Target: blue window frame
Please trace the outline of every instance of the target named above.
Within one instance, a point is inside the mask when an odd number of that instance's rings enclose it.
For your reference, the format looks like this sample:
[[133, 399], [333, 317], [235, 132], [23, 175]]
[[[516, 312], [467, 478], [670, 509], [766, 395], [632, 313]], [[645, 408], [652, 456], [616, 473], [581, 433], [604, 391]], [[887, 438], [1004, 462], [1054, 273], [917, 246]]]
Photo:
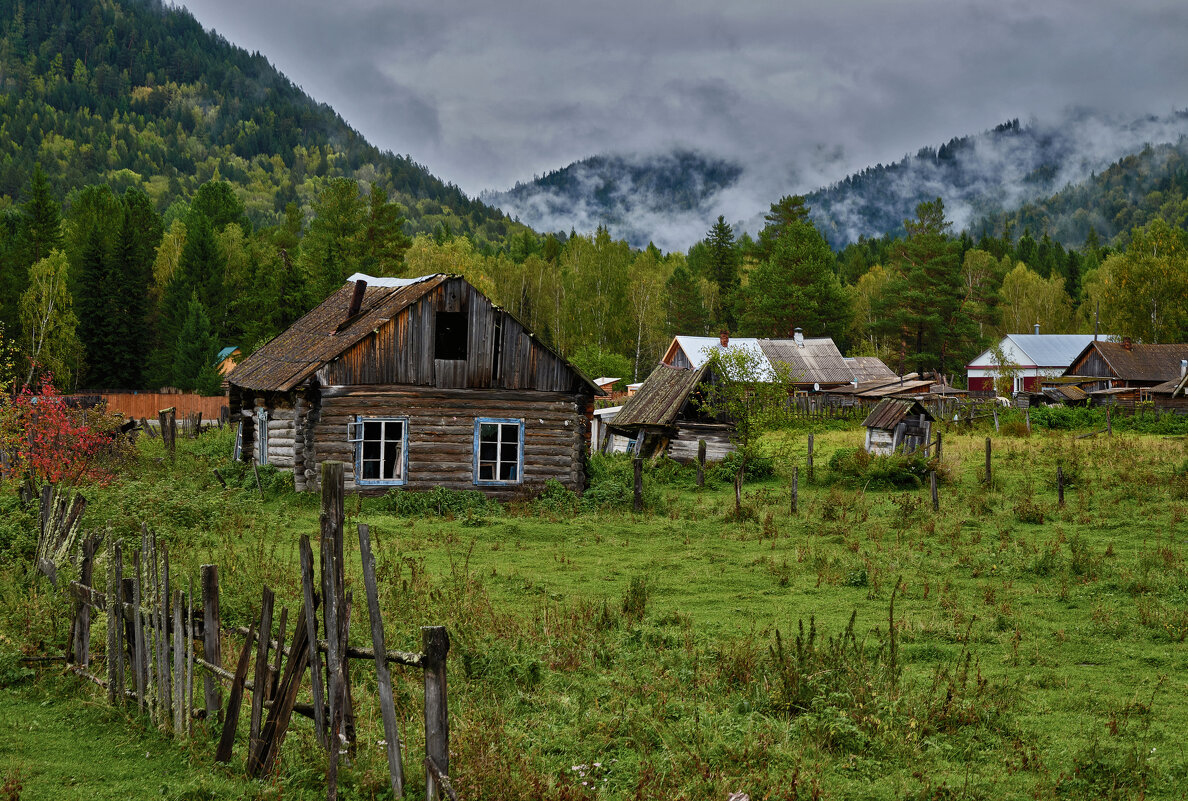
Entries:
[[474, 484], [479, 485], [498, 485], [523, 483], [524, 419], [490, 418], [479, 418], [475, 421], [474, 438]]
[[357, 485], [403, 485], [407, 483], [408, 439], [408, 417], [366, 417], [359, 415], [348, 426], [348, 440], [355, 443], [355, 480]]

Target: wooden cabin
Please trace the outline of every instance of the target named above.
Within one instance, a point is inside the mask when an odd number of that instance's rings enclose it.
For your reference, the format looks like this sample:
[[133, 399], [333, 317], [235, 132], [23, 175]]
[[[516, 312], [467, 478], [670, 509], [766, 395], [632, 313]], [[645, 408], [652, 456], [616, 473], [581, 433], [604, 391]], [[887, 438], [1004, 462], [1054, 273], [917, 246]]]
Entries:
[[931, 424], [935, 419], [918, 400], [907, 398], [889, 398], [881, 401], [871, 412], [862, 424], [866, 429], [865, 451], [874, 455], [891, 455], [898, 452], [909, 453], [930, 443]]
[[1154, 387], [1165, 382], [1181, 379], [1188, 370], [1188, 344], [1151, 344], [1133, 343], [1128, 337], [1119, 342], [1095, 341], [1088, 344], [1072, 362], [1063, 375], [1080, 379], [1081, 386], [1090, 393], [1119, 389], [1133, 389], [1134, 393], [1123, 393], [1138, 398], [1140, 389]]
[[584, 375], [459, 275], [435, 275], [409, 279], [376, 278], [356, 273], [347, 284], [237, 366], [228, 378], [231, 419], [241, 421], [240, 451], [246, 459], [292, 471], [297, 490], [317, 489], [322, 461], [343, 461], [347, 490], [379, 494], [394, 487], [476, 489], [500, 498], [537, 490], [551, 477], [576, 492], [586, 487], [585, 458], [594, 396], [603, 394]]
[[707, 364], [697, 368], [678, 368], [660, 363], [606, 425], [607, 435], [597, 444], [606, 451], [630, 451], [645, 457], [665, 455], [682, 462], [696, 461], [700, 439], [707, 442], [707, 461], [719, 461], [735, 449], [732, 439], [734, 432], [733, 426], [704, 413], [697, 401], [700, 386], [711, 379]]

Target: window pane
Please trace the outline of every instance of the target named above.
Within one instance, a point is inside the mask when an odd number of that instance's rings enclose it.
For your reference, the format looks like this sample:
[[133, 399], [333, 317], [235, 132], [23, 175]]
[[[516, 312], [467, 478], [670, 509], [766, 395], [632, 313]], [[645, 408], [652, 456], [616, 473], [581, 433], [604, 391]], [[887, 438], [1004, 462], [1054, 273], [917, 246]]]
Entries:
[[484, 423], [480, 425], [480, 440], [485, 443], [489, 441], [494, 442], [497, 435], [497, 424]]
[[375, 480], [380, 479], [379, 468], [380, 463], [375, 460], [364, 460], [362, 466], [363, 467], [362, 478], [366, 480]]
[[362, 443], [363, 449], [363, 456], [364, 460], [379, 460], [381, 453], [381, 444], [377, 441], [365, 441]]
[[497, 446], [492, 442], [482, 442], [480, 446], [480, 461], [485, 462], [492, 462], [496, 460], [497, 456]]
[[500, 480], [513, 481], [517, 479], [517, 463], [513, 461], [511, 462], [505, 462], [500, 465]]
[[518, 432], [519, 426], [516, 424], [501, 424], [501, 430], [502, 440], [505, 442], [518, 442]]
[[518, 461], [518, 445], [515, 441], [509, 442], [505, 441], [501, 446], [501, 461], [514, 463]]
[[398, 445], [403, 438], [403, 421], [388, 421], [386, 424], [385, 439], [390, 445], [394, 444]]
[[400, 450], [398, 446], [391, 446], [385, 449], [383, 464], [383, 479], [393, 479], [399, 477], [399, 468], [398, 470]]
[[365, 421], [363, 427], [363, 440], [376, 441], [381, 440], [382, 423], [378, 421]]
[[480, 463], [479, 468], [479, 480], [494, 480], [495, 476], [494, 471], [494, 465], [490, 463]]

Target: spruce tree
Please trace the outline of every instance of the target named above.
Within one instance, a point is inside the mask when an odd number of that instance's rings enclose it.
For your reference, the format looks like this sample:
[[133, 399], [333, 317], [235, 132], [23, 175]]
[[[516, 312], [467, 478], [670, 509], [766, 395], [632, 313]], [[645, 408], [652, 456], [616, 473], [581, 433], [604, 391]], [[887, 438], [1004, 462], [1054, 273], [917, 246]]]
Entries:
[[736, 248], [733, 230], [725, 221], [724, 216], [720, 215], [704, 239], [706, 260], [705, 265], [708, 277], [718, 285], [721, 311], [717, 323], [727, 327], [733, 327], [735, 321], [733, 312], [734, 306], [734, 297], [740, 284], [739, 267], [739, 255]]
[[172, 385], [186, 391], [210, 390], [210, 377], [218, 351], [209, 316], [195, 291], [187, 304], [185, 318], [174, 343], [172, 365]]

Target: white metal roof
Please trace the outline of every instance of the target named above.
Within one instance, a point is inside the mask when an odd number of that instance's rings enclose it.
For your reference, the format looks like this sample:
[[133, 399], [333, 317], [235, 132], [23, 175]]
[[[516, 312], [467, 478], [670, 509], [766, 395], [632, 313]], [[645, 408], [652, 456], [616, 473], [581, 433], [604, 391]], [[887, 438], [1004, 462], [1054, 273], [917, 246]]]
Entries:
[[[1000, 347], [1009, 362], [1020, 366], [1035, 367], [1067, 368], [1086, 346], [1094, 340], [1094, 334], [1009, 334], [1000, 341]], [[990, 350], [986, 350], [975, 359], [966, 367], [977, 369], [992, 369], [998, 366], [992, 357]], [[1113, 335], [1098, 335], [1097, 338], [1102, 341], [1116, 339]]]
[[367, 286], [374, 287], [401, 287], [410, 285], [433, 278], [437, 274], [407, 278], [385, 277], [377, 277], [358, 272], [350, 276], [347, 280], [348, 284], [360, 280], [366, 281]]

